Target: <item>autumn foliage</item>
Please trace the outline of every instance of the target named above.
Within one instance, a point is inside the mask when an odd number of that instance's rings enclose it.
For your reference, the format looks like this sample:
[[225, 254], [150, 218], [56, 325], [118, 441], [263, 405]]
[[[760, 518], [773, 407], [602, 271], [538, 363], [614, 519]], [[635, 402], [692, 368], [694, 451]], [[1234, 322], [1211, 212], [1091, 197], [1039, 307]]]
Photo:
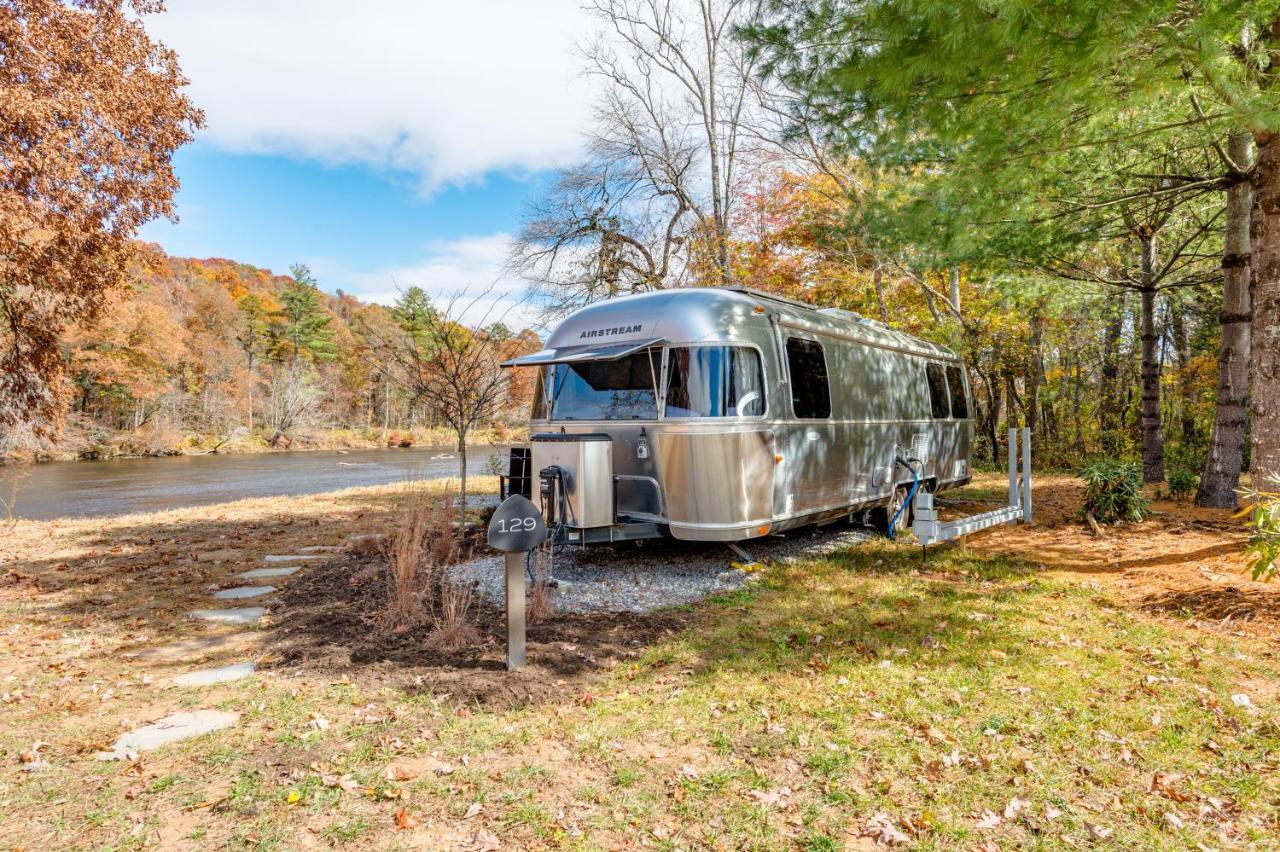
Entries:
[[70, 322], [96, 315], [125, 279], [134, 235], [143, 222], [173, 213], [172, 200], [177, 184], [170, 157], [202, 122], [202, 115], [181, 91], [186, 83], [173, 52], [148, 37], [141, 16], [162, 10], [162, 3], [144, 0], [2, 0], [0, 10], [0, 321], [0, 425], [25, 426], [44, 435], [55, 431], [70, 387], [64, 382], [60, 335]]

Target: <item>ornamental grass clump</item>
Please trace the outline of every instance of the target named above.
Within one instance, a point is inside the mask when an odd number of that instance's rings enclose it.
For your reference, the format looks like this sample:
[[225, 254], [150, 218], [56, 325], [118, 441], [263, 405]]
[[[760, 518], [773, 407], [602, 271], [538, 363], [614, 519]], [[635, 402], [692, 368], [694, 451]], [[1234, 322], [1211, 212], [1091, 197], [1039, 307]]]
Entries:
[[1147, 503], [1143, 491], [1142, 469], [1140, 463], [1106, 459], [1092, 463], [1081, 470], [1080, 476], [1086, 484], [1082, 514], [1104, 524], [1111, 524], [1123, 521], [1141, 521], [1146, 514]]
[[466, 558], [466, 548], [453, 521], [452, 500], [439, 501], [426, 489], [411, 482], [394, 529], [382, 546], [387, 565], [388, 601], [385, 626], [396, 634], [423, 626], [427, 631], [426, 644], [441, 649], [454, 649], [478, 641], [479, 634], [474, 624], [474, 586], [450, 578], [449, 566]]

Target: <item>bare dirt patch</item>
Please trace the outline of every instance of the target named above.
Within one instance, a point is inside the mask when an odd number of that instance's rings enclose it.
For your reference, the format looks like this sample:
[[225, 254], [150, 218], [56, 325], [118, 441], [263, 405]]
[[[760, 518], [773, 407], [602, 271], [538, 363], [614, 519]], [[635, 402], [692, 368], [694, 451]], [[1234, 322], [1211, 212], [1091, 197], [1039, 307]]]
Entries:
[[505, 670], [506, 619], [500, 607], [482, 598], [476, 606], [475, 619], [482, 640], [474, 646], [448, 651], [428, 647], [426, 630], [390, 631], [384, 621], [388, 595], [383, 565], [375, 558], [362, 560], [354, 557], [314, 567], [283, 591], [276, 604], [266, 645], [272, 649], [276, 668], [310, 672], [376, 686], [394, 683], [408, 690], [447, 694], [455, 701], [493, 706], [515, 706], [583, 695], [586, 686], [660, 639], [672, 637], [697, 617], [689, 611], [554, 614], [529, 625], [527, 640], [528, 668], [514, 675]]
[[[1040, 475], [1035, 478], [1034, 524], [998, 527], [968, 537], [964, 545], [978, 552], [1018, 556], [1051, 571], [1105, 584], [1121, 593], [1121, 598], [1134, 608], [1195, 622], [1197, 626], [1280, 642], [1280, 584], [1252, 581], [1244, 553], [1249, 533], [1232, 511], [1198, 508], [1189, 501], [1151, 500], [1152, 515], [1141, 522], [1105, 526], [1103, 538], [1095, 536], [1079, 515], [1084, 483], [1068, 475]], [[992, 508], [985, 503], [956, 501], [947, 510], [961, 515]], [[978, 477], [976, 488], [998, 489], [1004, 481], [995, 475]]]

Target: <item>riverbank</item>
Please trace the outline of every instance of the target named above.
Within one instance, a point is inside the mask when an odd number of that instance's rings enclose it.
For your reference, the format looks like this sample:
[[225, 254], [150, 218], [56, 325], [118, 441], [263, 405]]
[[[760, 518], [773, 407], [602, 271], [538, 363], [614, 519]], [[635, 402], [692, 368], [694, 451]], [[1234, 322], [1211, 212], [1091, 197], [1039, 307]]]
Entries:
[[[58, 461], [97, 460], [219, 454], [232, 455], [311, 451], [333, 451], [456, 445], [456, 436], [450, 429], [417, 427], [410, 429], [303, 429], [295, 431], [273, 444], [273, 434], [238, 429], [226, 435], [184, 434], [174, 431], [145, 429], [131, 432], [91, 433], [83, 429], [68, 429], [58, 442], [44, 442], [39, 447], [0, 452], [0, 466]], [[484, 448], [527, 440], [528, 431], [526, 427], [510, 428], [499, 425], [474, 429], [468, 436], [467, 447]]]
[[[393, 653], [368, 651], [377, 630], [375, 555], [358, 549], [357, 536], [388, 529], [401, 489], [389, 486], [97, 520], [22, 521], [0, 538], [0, 754], [0, 844], [19, 847], [420, 848], [750, 848], [995, 847], [1252, 848], [1267, 846], [1280, 830], [1280, 726], [1277, 591], [1243, 576], [1242, 535], [1230, 516], [1160, 500], [1154, 519], [1111, 529], [1098, 541], [1073, 517], [1079, 494], [1075, 480], [1047, 475], [1037, 481], [1037, 526], [1005, 527], [922, 555], [911, 541], [836, 542], [831, 552], [771, 562], [740, 591], [656, 613], [558, 615], [530, 627], [529, 671], [510, 675], [501, 670], [502, 645], [492, 631], [453, 659], [426, 648], [420, 635], [399, 634]], [[260, 622], [235, 630], [194, 621], [189, 614], [251, 572], [281, 565], [271, 554], [307, 554], [294, 575], [275, 579]], [[122, 760], [96, 760], [129, 730], [202, 710], [235, 720], [222, 729]], [[1000, 477], [980, 475], [963, 493], [966, 514], [1001, 496]], [[257, 669], [226, 682], [191, 685], [191, 675], [245, 664]], [[324, 588], [331, 609], [312, 619]]]

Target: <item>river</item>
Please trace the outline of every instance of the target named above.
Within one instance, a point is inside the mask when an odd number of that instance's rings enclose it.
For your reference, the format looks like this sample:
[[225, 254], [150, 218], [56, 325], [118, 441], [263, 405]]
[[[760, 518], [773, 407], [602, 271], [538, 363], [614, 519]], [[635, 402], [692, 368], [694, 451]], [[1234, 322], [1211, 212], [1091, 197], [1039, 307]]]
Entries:
[[[212, 504], [249, 497], [292, 496], [401, 481], [413, 477], [425, 479], [457, 476], [458, 458], [451, 447], [334, 451], [307, 451], [254, 454], [182, 456], [43, 463], [28, 468], [16, 501], [15, 517], [42, 520], [64, 517], [106, 516]], [[486, 473], [495, 450], [486, 446], [468, 450], [468, 471], [473, 474]]]

